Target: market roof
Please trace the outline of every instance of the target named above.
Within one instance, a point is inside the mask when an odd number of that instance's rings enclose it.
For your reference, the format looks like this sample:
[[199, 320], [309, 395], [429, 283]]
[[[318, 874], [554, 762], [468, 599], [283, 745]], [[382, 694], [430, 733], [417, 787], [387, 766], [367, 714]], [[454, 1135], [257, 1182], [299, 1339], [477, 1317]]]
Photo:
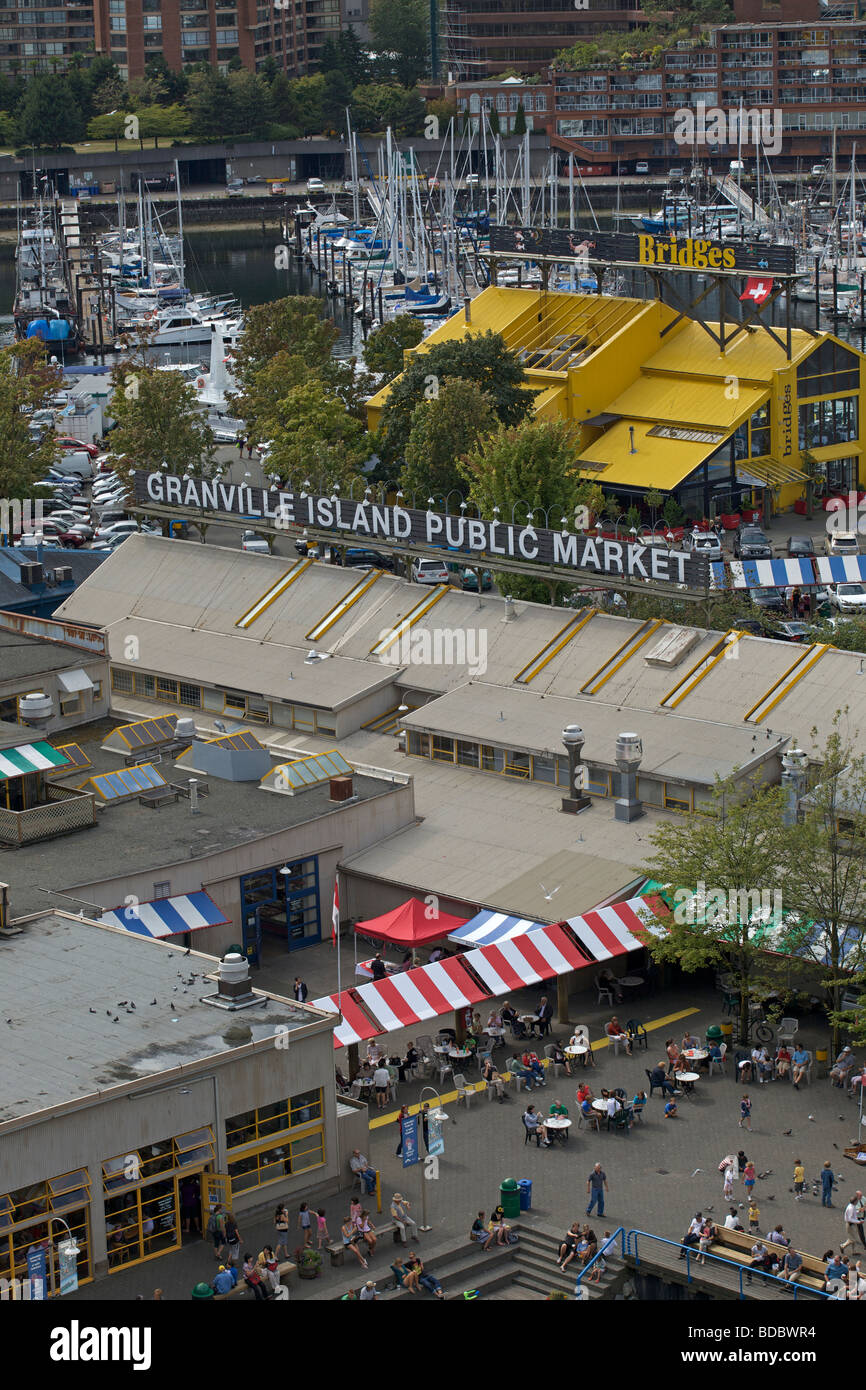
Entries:
[[[3, 1066], [0, 1070], [0, 1123], [69, 1102], [121, 1084], [152, 1078], [163, 1072], [232, 1051], [237, 1047], [223, 1038], [229, 1016], [200, 1002], [202, 995], [215, 993], [215, 983], [205, 981], [218, 964], [214, 957], [57, 912], [25, 923], [21, 932], [0, 942], [0, 981], [4, 1011]], [[327, 1020], [318, 1009], [273, 997], [268, 1011], [251, 1009], [242, 1014], [256, 1041], [271, 1036], [277, 1024], [291, 1030]], [[177, 989], [180, 974], [197, 977], [186, 994]], [[119, 1003], [120, 999], [137, 1003], [134, 1012]], [[53, 999], [58, 1007], [45, 1007]]]
[[654, 426], [660, 422], [688, 427], [712, 427], [726, 433], [748, 418], [769, 396], [769, 389], [742, 386], [735, 397], [718, 377], [708, 381], [700, 381], [678, 375], [672, 377], [651, 371], [650, 367], [606, 407], [611, 414], [650, 421]]
[[70, 762], [65, 756], [44, 740], [33, 743], [23, 743], [12, 746], [5, 746], [0, 754], [0, 780], [14, 779], [28, 774], [62, 767]]
[[596, 440], [582, 451], [577, 460], [578, 466], [592, 465], [592, 479], [600, 484], [671, 491], [717, 450], [732, 431], [719, 432], [719, 437], [710, 441], [678, 439], [651, 433], [659, 421], [629, 420], [623, 419], [612, 425]]
[[19, 681], [23, 678], [34, 678], [70, 668], [81, 668], [91, 661], [104, 661], [104, 657], [77, 648], [16, 632], [0, 629], [0, 686], [9, 681]]

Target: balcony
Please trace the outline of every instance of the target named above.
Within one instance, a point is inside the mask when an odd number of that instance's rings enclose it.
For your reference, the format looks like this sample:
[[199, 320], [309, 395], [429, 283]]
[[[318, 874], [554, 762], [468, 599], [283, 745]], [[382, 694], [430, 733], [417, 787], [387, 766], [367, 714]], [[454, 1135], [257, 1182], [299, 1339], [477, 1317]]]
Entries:
[[0, 807], [0, 845], [13, 848], [92, 827], [96, 821], [95, 799], [91, 793], [78, 791], [49, 783], [42, 787], [43, 802], [19, 812]]

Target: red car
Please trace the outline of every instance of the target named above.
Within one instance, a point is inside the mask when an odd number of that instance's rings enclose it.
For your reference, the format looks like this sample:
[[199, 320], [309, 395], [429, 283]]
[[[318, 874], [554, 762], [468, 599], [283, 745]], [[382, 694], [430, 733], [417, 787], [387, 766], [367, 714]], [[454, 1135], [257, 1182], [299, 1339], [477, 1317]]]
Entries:
[[83, 546], [86, 542], [87, 538], [82, 532], [75, 530], [60, 532], [57, 538], [64, 547], [79, 548]]
[[65, 451], [85, 451], [93, 460], [99, 456], [100, 451], [95, 445], [81, 441], [69, 436], [61, 436], [58, 440], [61, 448]]

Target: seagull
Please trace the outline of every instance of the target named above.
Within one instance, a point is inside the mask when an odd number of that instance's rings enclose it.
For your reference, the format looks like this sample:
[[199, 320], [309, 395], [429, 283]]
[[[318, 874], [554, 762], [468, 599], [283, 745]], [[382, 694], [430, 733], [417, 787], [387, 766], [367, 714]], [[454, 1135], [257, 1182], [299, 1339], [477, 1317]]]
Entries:
[[790, 1129], [786, 1131], [783, 1131], [783, 1135], [788, 1136], [792, 1135], [792, 1130]]
[[696, 1168], [693, 1172], [691, 1176], [693, 1177], [699, 1173], [703, 1171], [702, 1168]]
[[539, 886], [546, 901], [550, 901], [560, 889], [562, 885], [559, 885], [551, 890], [547, 890], [543, 884], [539, 882]]

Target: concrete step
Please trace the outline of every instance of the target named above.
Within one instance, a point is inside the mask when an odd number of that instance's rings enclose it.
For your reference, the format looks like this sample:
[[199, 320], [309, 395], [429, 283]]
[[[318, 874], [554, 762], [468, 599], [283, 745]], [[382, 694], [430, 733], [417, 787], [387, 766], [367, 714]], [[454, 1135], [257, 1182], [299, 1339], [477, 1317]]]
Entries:
[[494, 1291], [489, 1297], [491, 1301], [546, 1301], [547, 1295], [532, 1287], [517, 1282], [513, 1282], [507, 1286]]
[[[526, 1238], [528, 1234], [524, 1229], [515, 1260], [518, 1273], [516, 1280], [524, 1286], [543, 1290], [545, 1294], [553, 1289], [561, 1289], [573, 1294], [580, 1267], [573, 1260], [564, 1273], [558, 1269], [550, 1252], [550, 1245], [546, 1242], [535, 1242]], [[605, 1272], [596, 1283], [588, 1283], [586, 1287], [590, 1296], [594, 1298], [604, 1297], [606, 1289], [613, 1285], [622, 1266], [622, 1260], [607, 1254]]]
[[[488, 1252], [482, 1251], [478, 1245], [471, 1246], [467, 1243], [450, 1252], [425, 1261], [425, 1266], [442, 1284], [446, 1299], [461, 1298], [465, 1290], [479, 1289], [483, 1292], [512, 1282], [515, 1270], [513, 1252], [518, 1247], [494, 1247]], [[382, 1291], [382, 1297], [390, 1299], [410, 1299], [418, 1297], [402, 1289]]]

